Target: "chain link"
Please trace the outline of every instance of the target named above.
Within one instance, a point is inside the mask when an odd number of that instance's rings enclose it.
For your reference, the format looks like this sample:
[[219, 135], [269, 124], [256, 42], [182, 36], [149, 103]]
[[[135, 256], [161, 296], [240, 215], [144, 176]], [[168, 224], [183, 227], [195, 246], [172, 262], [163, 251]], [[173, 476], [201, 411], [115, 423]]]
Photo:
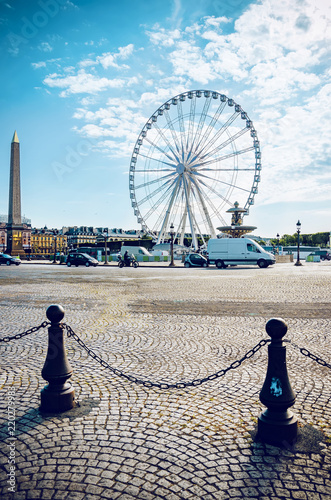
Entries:
[[29, 329], [24, 332], [17, 334], [11, 337], [7, 336], [7, 337], [0, 338], [0, 343], [3, 342], [10, 342], [11, 340], [15, 340], [20, 339], [23, 337], [32, 333], [34, 333], [43, 328], [44, 328], [52, 323], [49, 323], [51, 322], [45, 321], [40, 325], [35, 327], [33, 327]]
[[68, 337], [72, 337], [88, 354], [93, 359], [100, 363], [103, 367], [108, 369], [117, 376], [123, 377], [132, 382], [143, 385], [145, 387], [156, 387], [160, 389], [182, 389], [188, 387], [194, 387], [221, 377], [225, 375], [229, 370], [238, 368], [245, 360], [250, 358], [265, 345], [270, 342], [270, 339], [262, 340], [245, 354], [241, 359], [233, 362], [230, 366], [204, 378], [198, 379], [188, 382], [179, 382], [170, 384], [161, 382], [154, 382], [146, 380], [141, 380], [134, 376], [123, 373], [120, 369], [114, 368], [111, 366], [87, 346], [72, 329], [69, 325], [63, 324], [67, 331]]
[[316, 362], [320, 365], [328, 368], [331, 369], [331, 365], [322, 359], [315, 355], [311, 353], [308, 349], [302, 348], [296, 344], [292, 341], [289, 340], [288, 342], [295, 348], [299, 350], [304, 356], [308, 357]]

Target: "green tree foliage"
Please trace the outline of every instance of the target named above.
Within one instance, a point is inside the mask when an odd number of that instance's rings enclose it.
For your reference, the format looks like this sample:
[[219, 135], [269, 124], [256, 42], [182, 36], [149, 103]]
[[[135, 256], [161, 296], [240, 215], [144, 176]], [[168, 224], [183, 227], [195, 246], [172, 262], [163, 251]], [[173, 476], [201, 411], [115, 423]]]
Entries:
[[[300, 234], [300, 245], [309, 246], [313, 246], [324, 247], [328, 246], [330, 233], [328, 232], [320, 232], [322, 233], [308, 234]], [[292, 235], [284, 234], [280, 239], [280, 246], [293, 246], [297, 245], [298, 237], [297, 232]], [[277, 240], [273, 239], [271, 241], [277, 244]]]

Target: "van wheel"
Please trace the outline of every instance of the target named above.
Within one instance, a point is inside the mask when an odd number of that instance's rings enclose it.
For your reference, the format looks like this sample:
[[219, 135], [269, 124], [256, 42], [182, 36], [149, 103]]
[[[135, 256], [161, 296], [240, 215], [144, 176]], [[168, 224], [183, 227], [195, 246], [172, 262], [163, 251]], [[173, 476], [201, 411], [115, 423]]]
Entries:
[[67, 267], [71, 267], [71, 262], [67, 262]]
[[226, 266], [222, 260], [217, 260], [216, 263], [216, 267], [219, 269], [223, 268], [223, 270]]
[[259, 260], [257, 263], [260, 268], [264, 268], [268, 267], [268, 266], [265, 260]]

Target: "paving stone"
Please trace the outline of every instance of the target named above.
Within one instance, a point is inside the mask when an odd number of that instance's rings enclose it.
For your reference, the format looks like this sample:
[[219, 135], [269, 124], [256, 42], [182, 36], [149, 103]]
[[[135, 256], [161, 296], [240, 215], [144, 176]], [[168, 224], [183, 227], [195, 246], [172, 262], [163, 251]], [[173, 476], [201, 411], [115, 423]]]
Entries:
[[[267, 347], [263, 348], [233, 371], [229, 370], [224, 377], [183, 389], [162, 389], [144, 387], [117, 376], [90, 358], [71, 337], [64, 340], [74, 372], [71, 380], [81, 407], [63, 414], [44, 416], [39, 414], [40, 392], [45, 384], [40, 375], [47, 350], [47, 331], [41, 330], [19, 340], [0, 344], [1, 367], [0, 376], [1, 396], [11, 387], [15, 387], [17, 396], [16, 477], [15, 500], [51, 498], [64, 500], [137, 499], [242, 499], [277, 500], [284, 498], [303, 500], [328, 500], [331, 496], [330, 465], [331, 382], [329, 369], [304, 356], [290, 344], [286, 344], [289, 376], [297, 396], [293, 411], [299, 419], [299, 431], [308, 433], [311, 440], [282, 448], [253, 441], [257, 418], [263, 409], [259, 401], [259, 392], [266, 375]], [[228, 366], [266, 336], [265, 323], [271, 317], [283, 316], [288, 325], [287, 338], [330, 362], [331, 320], [329, 316], [331, 291], [331, 263], [308, 263], [299, 270], [287, 264], [264, 270], [239, 268], [222, 270], [157, 267], [139, 267], [139, 274], [117, 268], [67, 269], [62, 266], [23, 265], [16, 269], [3, 269], [0, 276], [2, 324], [0, 337], [20, 332], [43, 321], [47, 304], [65, 303], [65, 319], [84, 342], [114, 367], [143, 380], [175, 382], [203, 378]], [[0, 397], [0, 464], [8, 464], [8, 437], [5, 417], [6, 397]], [[7, 474], [0, 469], [0, 497], [7, 500]]]

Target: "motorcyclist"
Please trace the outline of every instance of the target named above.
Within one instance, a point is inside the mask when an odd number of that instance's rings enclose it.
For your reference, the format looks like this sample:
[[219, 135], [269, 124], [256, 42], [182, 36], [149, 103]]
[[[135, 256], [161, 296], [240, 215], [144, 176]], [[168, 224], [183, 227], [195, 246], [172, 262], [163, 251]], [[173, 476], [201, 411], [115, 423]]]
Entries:
[[124, 262], [125, 266], [130, 266], [131, 257], [130, 256], [128, 251], [126, 250], [124, 254]]

